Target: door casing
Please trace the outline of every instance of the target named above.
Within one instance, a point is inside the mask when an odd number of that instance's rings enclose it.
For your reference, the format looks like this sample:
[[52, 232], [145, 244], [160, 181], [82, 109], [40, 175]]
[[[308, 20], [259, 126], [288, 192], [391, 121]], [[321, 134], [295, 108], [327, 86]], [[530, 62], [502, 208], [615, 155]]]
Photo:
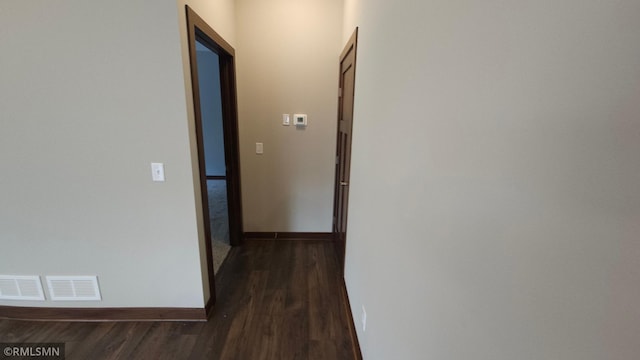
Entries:
[[333, 234], [337, 256], [340, 262], [342, 271], [344, 271], [346, 244], [348, 205], [351, 157], [351, 150], [353, 115], [353, 107], [355, 83], [356, 59], [358, 28], [356, 28], [343, 50], [340, 56], [339, 91], [336, 145], [336, 157], [334, 191]]
[[229, 232], [230, 242], [232, 246], [240, 245], [242, 241], [242, 214], [241, 201], [238, 124], [235, 70], [235, 49], [217, 33], [186, 4], [187, 26], [195, 124], [198, 155], [199, 173], [202, 213], [204, 227], [207, 270], [209, 280], [210, 298], [206, 305], [208, 315], [216, 299], [215, 284], [209, 216], [206, 169], [198, 73], [197, 68], [196, 40], [208, 47], [219, 56], [220, 66], [220, 75], [224, 138], [227, 188], [227, 200], [229, 216]]

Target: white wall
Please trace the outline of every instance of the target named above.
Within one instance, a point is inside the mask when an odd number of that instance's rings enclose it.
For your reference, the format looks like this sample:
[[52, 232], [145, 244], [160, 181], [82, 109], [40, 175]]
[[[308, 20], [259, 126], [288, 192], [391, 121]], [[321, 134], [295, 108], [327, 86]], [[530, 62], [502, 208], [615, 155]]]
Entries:
[[[400, 4], [381, 0], [347, 0], [343, 41], [357, 24], [360, 28], [357, 71], [346, 279], [360, 341], [365, 359], [561, 359], [565, 360], [636, 359], [640, 351], [640, 240], [640, 41], [640, 3], [636, 1], [603, 2], [591, 0], [541, 1], [407, 1]], [[360, 329], [361, 305], [367, 308], [367, 331]]]
[[[237, 26], [237, 61], [243, 206], [245, 231], [276, 231], [331, 232], [332, 217], [338, 74], [338, 56], [341, 50], [342, 0], [274, 0], [270, 1], [238, 0], [236, 4]], [[283, 113], [308, 113], [309, 125], [305, 130], [298, 130], [293, 126], [287, 127], [280, 125]], [[264, 155], [255, 155], [255, 142], [264, 142]]]
[[[124, 1], [94, 2], [58, 0], [54, 1], [4, 1], [0, 6], [0, 67], [3, 72], [0, 84], [0, 165], [0, 274], [37, 275], [98, 275], [102, 291], [103, 302], [21, 302], [1, 301], [0, 305], [64, 306], [200, 307], [204, 304], [186, 111], [176, 5], [174, 1]], [[167, 182], [151, 182], [150, 162], [165, 162]]]

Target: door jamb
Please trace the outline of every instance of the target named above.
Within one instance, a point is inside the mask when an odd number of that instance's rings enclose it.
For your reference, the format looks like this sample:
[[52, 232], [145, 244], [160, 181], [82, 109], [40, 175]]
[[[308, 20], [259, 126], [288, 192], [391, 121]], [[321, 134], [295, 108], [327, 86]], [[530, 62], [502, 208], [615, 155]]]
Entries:
[[202, 130], [202, 121], [197, 66], [196, 40], [201, 42], [219, 55], [224, 140], [225, 144], [225, 155], [227, 186], [227, 202], [229, 217], [229, 230], [230, 242], [232, 246], [241, 245], [243, 227], [242, 222], [240, 164], [239, 151], [238, 116], [237, 106], [235, 70], [235, 49], [227, 42], [186, 4], [187, 28], [191, 77], [198, 158], [201, 202], [204, 228], [207, 270], [209, 281], [210, 298], [206, 305], [207, 315], [216, 300], [215, 283], [207, 191], [204, 151], [204, 144]]
[[[339, 94], [337, 114], [336, 139], [338, 139], [340, 131], [340, 120], [342, 111], [341, 100], [343, 88], [342, 79], [342, 73], [341, 65], [342, 61], [350, 51], [354, 51], [354, 73], [356, 68], [357, 58], [357, 51], [358, 27], [356, 27], [354, 31], [346, 43], [339, 57]], [[334, 186], [334, 198], [332, 231], [333, 235], [334, 243], [336, 243], [336, 251], [337, 253], [339, 244], [337, 244], [338, 232], [336, 228], [337, 222], [338, 221], [337, 216], [338, 197], [339, 193], [338, 188], [340, 181], [338, 163], [335, 167]], [[344, 273], [346, 250], [346, 231], [344, 242], [345, 248], [342, 253], [342, 257], [340, 265], [340, 271]], [[336, 142], [335, 156], [338, 157], [339, 143]], [[354, 74], [354, 82], [355, 80], [355, 72]], [[352, 115], [352, 122], [353, 120], [353, 113]]]

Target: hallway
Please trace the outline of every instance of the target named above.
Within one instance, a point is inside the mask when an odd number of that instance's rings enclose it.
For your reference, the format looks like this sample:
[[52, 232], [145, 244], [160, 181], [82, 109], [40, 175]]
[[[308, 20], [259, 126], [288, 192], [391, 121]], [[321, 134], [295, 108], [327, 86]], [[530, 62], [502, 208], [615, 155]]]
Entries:
[[331, 242], [323, 241], [247, 240], [243, 246], [233, 248], [217, 276], [218, 299], [211, 319], [207, 322], [109, 322], [85, 323], [63, 322], [41, 322], [0, 320], [0, 342], [65, 342], [67, 359], [354, 359], [353, 345], [343, 299], [338, 265]]

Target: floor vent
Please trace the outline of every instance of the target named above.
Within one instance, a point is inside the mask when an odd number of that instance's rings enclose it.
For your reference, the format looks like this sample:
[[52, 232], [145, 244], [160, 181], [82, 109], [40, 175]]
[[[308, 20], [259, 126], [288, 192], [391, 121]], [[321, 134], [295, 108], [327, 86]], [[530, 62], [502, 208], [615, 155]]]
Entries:
[[48, 286], [50, 299], [56, 301], [69, 300], [78, 301], [101, 300], [100, 292], [96, 276], [47, 276], [46, 278]]
[[0, 300], [45, 300], [41, 282], [39, 276], [20, 276], [0, 275]]

